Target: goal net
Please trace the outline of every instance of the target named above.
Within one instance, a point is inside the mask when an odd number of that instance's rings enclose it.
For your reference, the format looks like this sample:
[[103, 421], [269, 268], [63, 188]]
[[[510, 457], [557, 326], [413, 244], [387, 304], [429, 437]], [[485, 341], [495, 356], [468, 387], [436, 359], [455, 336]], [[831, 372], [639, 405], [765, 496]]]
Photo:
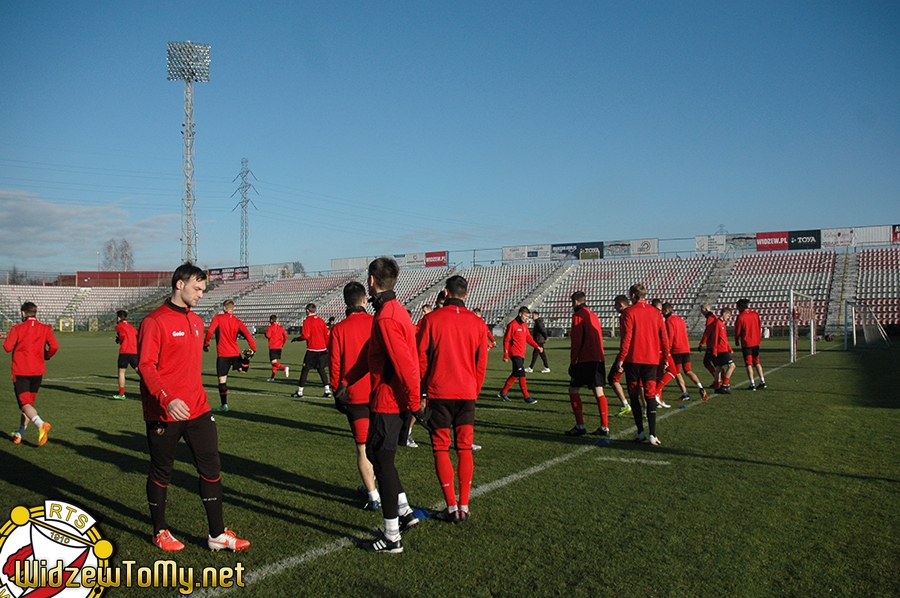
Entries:
[[[790, 363], [796, 362], [801, 345], [805, 348], [806, 342], [800, 338], [808, 338], [809, 344], [809, 354], [816, 354], [817, 320], [814, 301], [814, 297], [792, 290], [789, 293], [789, 312], [791, 317], [790, 328]], [[804, 335], [804, 327], [808, 327], [808, 333]]]
[[871, 308], [864, 304], [859, 304], [853, 301], [845, 301], [844, 318], [843, 326], [844, 330], [844, 346], [845, 350], [849, 349], [874, 348], [882, 349], [891, 347], [891, 342], [884, 328]]

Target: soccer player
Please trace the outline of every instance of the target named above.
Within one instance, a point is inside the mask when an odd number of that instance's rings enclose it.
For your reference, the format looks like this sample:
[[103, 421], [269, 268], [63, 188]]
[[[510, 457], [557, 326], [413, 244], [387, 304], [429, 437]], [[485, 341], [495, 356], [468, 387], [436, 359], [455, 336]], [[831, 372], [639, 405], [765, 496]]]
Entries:
[[[607, 382], [613, 389], [621, 405], [620, 410], [614, 415], [618, 417], [631, 413], [631, 407], [626, 397], [622, 386], [620, 382], [623, 373], [615, 368], [611, 368], [607, 378]], [[628, 297], [624, 295], [617, 295], [614, 299], [614, 309], [620, 317], [620, 339], [621, 337], [621, 314], [630, 304]]]
[[674, 365], [674, 371], [666, 374], [674, 373], [683, 392], [680, 400], [689, 400], [690, 396], [688, 392], [681, 371], [696, 384], [702, 401], [708, 400], [708, 394], [697, 376], [692, 370], [690, 355], [691, 350], [685, 320], [675, 313], [672, 303], [664, 303], [661, 308], [666, 323], [667, 333], [670, 343], [670, 351]]
[[586, 433], [583, 412], [583, 407], [579, 389], [584, 386], [591, 390], [597, 402], [602, 425], [593, 434], [609, 438], [608, 405], [603, 389], [605, 374], [605, 362], [601, 326], [597, 316], [586, 306], [586, 294], [582, 291], [577, 291], [571, 295], [573, 313], [570, 337], [571, 342], [569, 374], [571, 379], [568, 390], [570, 401], [575, 416], [576, 426], [564, 433], [569, 436], [580, 436]]
[[22, 321], [11, 328], [3, 343], [3, 347], [6, 352], [12, 353], [11, 368], [15, 395], [22, 414], [19, 429], [12, 434], [13, 443], [21, 444], [29, 419], [38, 427], [38, 446], [43, 446], [47, 442], [51, 424], [42, 420], [35, 408], [36, 397], [41, 385], [43, 376], [46, 372], [46, 362], [60, 349], [51, 327], [38, 321], [36, 304], [30, 301], [22, 304], [20, 309]]
[[735, 368], [732, 355], [732, 349], [728, 342], [726, 324], [732, 313], [731, 309], [726, 307], [721, 310], [721, 315], [716, 321], [710, 344], [716, 369], [716, 394], [731, 394], [730, 378]]
[[120, 310], [116, 312], [117, 321], [115, 342], [119, 344], [118, 369], [118, 379], [119, 393], [112, 398], [120, 400], [126, 400], [125, 389], [125, 377], [127, 368], [129, 365], [136, 371], [138, 366], [137, 343], [137, 331], [127, 320], [128, 311]]
[[[764, 372], [759, 359], [759, 350], [762, 334], [762, 329], [759, 314], [749, 308], [749, 299], [740, 299], [737, 303], [738, 315], [735, 322], [735, 345], [740, 344], [750, 384], [748, 390], [765, 389], [766, 384], [764, 377]], [[760, 382], [757, 387], [754, 378], [754, 366], [759, 374]]]
[[166, 516], [167, 488], [171, 480], [178, 442], [184, 438], [199, 476], [199, 493], [206, 512], [209, 530], [207, 545], [213, 551], [225, 549], [234, 551], [246, 549], [250, 543], [225, 527], [223, 515], [223, 492], [216, 426], [202, 381], [203, 320], [192, 311], [202, 297], [206, 286], [206, 273], [190, 262], [176, 268], [172, 278], [172, 297], [142, 320], [138, 338], [140, 387], [150, 460], [146, 489], [153, 529], [153, 543], [163, 551], [181, 551], [185, 546], [168, 531]]
[[[436, 473], [448, 507], [436, 517], [445, 522], [460, 522], [469, 518], [469, 502], [474, 466], [472, 454], [475, 416], [475, 404], [484, 382], [487, 364], [487, 340], [484, 334], [484, 321], [466, 308], [464, 302], [468, 295], [468, 282], [463, 276], [455, 275], [447, 279], [444, 306], [426, 317], [417, 338], [419, 365], [428, 400], [425, 416], [430, 427]], [[459, 494], [458, 501], [454, 487], [454, 469], [449, 453], [451, 442], [451, 428], [455, 441]]]
[[[497, 345], [496, 341], [493, 335], [492, 326], [485, 321], [485, 324], [487, 328], [487, 334], [488, 346], [489, 350], [496, 347]], [[474, 308], [472, 311], [473, 313], [484, 320], [484, 317], [480, 308]]]
[[373, 317], [366, 312], [366, 288], [358, 282], [352, 281], [343, 286], [343, 294], [346, 306], [346, 319], [336, 324], [331, 331], [328, 348], [330, 381], [334, 389], [346, 387], [346, 391], [335, 395], [335, 406], [347, 416], [351, 431], [357, 447], [357, 465], [368, 497], [365, 509], [379, 511], [381, 498], [376, 487], [374, 469], [366, 454], [366, 441], [369, 429], [371, 383], [368, 375], [363, 375], [351, 386], [346, 381], [348, 373], [355, 367], [366, 373], [368, 345], [372, 332]]
[[527, 345], [530, 345], [540, 352], [543, 352], [543, 347], [536, 343], [530, 333], [527, 323], [530, 316], [530, 311], [527, 307], [523, 306], [519, 309], [517, 317], [510, 322], [506, 329], [503, 342], [504, 355], [503, 362], [512, 361], [512, 372], [503, 387], [499, 396], [503, 401], [508, 402], [512, 399], [507, 394], [517, 379], [523, 392], [525, 404], [534, 404], [538, 401], [530, 396], [528, 392], [524, 366], [524, 359]]
[[253, 354], [257, 350], [255, 339], [241, 320], [234, 315], [235, 304], [231, 299], [223, 301], [223, 313], [215, 315], [212, 319], [203, 344], [203, 351], [208, 351], [211, 338], [215, 333], [217, 345], [217, 355], [216, 366], [221, 406], [213, 411], [220, 412], [229, 412], [228, 399], [227, 375], [230, 369], [245, 373], [247, 369], [241, 357], [241, 352], [238, 343], [238, 333], [243, 334]]
[[[532, 313], [532, 327], [531, 331], [532, 337], [539, 346], [543, 349], [549, 337], [549, 334], [539, 313], [536, 311]], [[545, 350], [538, 351], [537, 349], [533, 349], [531, 363], [529, 367], [524, 369], [526, 373], [531, 373], [538, 357], [540, 357], [544, 366], [540, 373], [547, 373], [551, 372]]]
[[[409, 504], [395, 465], [395, 458], [399, 436], [404, 429], [403, 412], [413, 412], [427, 430], [428, 426], [420, 409], [420, 382], [418, 358], [415, 339], [415, 328], [407, 311], [397, 300], [393, 290], [399, 274], [399, 267], [394, 259], [381, 256], [370, 263], [368, 269], [368, 287], [375, 313], [367, 357], [367, 367], [372, 384], [369, 429], [366, 445], [366, 454], [373, 467], [381, 493], [384, 530], [373, 540], [360, 544], [364, 549], [376, 552], [399, 553], [403, 551], [401, 534], [420, 523]], [[364, 373], [360, 367], [349, 373], [346, 382], [348, 388], [358, 381]], [[348, 392], [342, 388], [342, 397]]]
[[[623, 311], [621, 318], [621, 328], [622, 334], [620, 350], [613, 368], [625, 373], [632, 410], [638, 433], [634, 440], [638, 442], [649, 441], [650, 445], [659, 446], [661, 443], [656, 433], [656, 403], [653, 399], [657, 393], [659, 371], [666, 361], [667, 333], [661, 312], [645, 302], [646, 290], [641, 283], [630, 286], [629, 297], [632, 305]], [[649, 439], [644, 432], [640, 398], [642, 389], [645, 399], [649, 433]]]
[[698, 346], [698, 352], [703, 350], [703, 345], [707, 346], [703, 361], [704, 366], [710, 372], [713, 377], [713, 383], [714, 389], [718, 389], [716, 370], [711, 344], [711, 339], [715, 329], [717, 317], [712, 310], [709, 303], [704, 303], [700, 309], [701, 313], [706, 319], [704, 331]]
[[324, 397], [331, 397], [331, 390], [325, 370], [328, 364], [327, 348], [330, 332], [325, 322], [316, 313], [317, 305], [310, 303], [305, 306], [306, 316], [302, 325], [300, 336], [293, 338], [290, 342], [307, 341], [307, 351], [305, 355], [297, 391], [290, 396], [297, 399], [302, 397], [310, 369], [316, 369], [321, 379], [324, 389]]
[[269, 317], [270, 324], [265, 333], [269, 348], [269, 358], [272, 366], [271, 375], [266, 381], [273, 382], [278, 371], [284, 371], [285, 377], [289, 378], [289, 367], [282, 365], [280, 362], [284, 345], [287, 341], [288, 336], [284, 328], [277, 320], [277, 315], [274, 314]]

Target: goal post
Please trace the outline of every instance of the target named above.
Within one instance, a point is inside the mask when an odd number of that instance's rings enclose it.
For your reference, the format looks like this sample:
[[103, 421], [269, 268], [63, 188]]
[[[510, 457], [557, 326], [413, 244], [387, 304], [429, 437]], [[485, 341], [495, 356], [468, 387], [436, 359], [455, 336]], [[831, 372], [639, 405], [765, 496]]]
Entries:
[[845, 303], [843, 327], [844, 335], [844, 349], [873, 348], [890, 348], [892, 344], [889, 337], [872, 309], [867, 305], [848, 300]]
[[809, 325], [810, 355], [816, 354], [817, 319], [814, 300], [812, 296], [790, 289], [789, 294], [790, 334], [790, 362], [795, 363], [798, 358], [800, 336], [799, 332], [801, 325], [805, 323]]

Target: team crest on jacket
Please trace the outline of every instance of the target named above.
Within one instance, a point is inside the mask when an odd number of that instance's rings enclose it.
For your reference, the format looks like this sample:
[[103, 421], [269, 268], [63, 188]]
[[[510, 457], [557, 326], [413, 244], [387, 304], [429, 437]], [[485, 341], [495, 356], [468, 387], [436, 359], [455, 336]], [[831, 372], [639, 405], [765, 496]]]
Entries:
[[93, 598], [101, 596], [107, 585], [102, 578], [109, 570], [109, 559], [114, 551], [112, 543], [102, 538], [96, 527], [96, 520], [81, 507], [61, 501], [46, 500], [43, 506], [33, 507], [18, 506], [12, 509], [9, 520], [0, 530], [0, 595], [15, 598], [33, 596], [69, 598]]

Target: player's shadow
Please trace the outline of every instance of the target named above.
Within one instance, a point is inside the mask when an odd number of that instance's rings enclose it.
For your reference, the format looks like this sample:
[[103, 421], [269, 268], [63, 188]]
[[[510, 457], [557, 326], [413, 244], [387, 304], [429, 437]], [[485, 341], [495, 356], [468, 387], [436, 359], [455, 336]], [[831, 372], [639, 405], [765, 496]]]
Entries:
[[[139, 530], [129, 524], [129, 520], [134, 522], [147, 520], [147, 514], [110, 498], [99, 489], [94, 489], [67, 478], [62, 477], [31, 462], [22, 459], [13, 454], [7, 453], [3, 459], [3, 468], [15, 472], [15, 476], [11, 476], [17, 486], [30, 492], [37, 496], [70, 500], [97, 515], [101, 528], [113, 528], [123, 533], [142, 538], [147, 535], [146, 529]], [[53, 444], [66, 444], [58, 439], [54, 439]], [[68, 444], [70, 448], [78, 446]]]
[[217, 414], [215, 417], [231, 419], [276, 426], [281, 426], [294, 430], [332, 435], [348, 433], [343, 427], [323, 425], [269, 415], [233, 409], [226, 414]]
[[75, 394], [85, 396], [103, 398], [109, 398], [111, 395], [111, 390], [107, 388], [99, 388], [95, 387], [91, 388], [77, 388], [53, 384], [44, 383], [40, 386], [44, 389], [59, 391], [68, 394]]

